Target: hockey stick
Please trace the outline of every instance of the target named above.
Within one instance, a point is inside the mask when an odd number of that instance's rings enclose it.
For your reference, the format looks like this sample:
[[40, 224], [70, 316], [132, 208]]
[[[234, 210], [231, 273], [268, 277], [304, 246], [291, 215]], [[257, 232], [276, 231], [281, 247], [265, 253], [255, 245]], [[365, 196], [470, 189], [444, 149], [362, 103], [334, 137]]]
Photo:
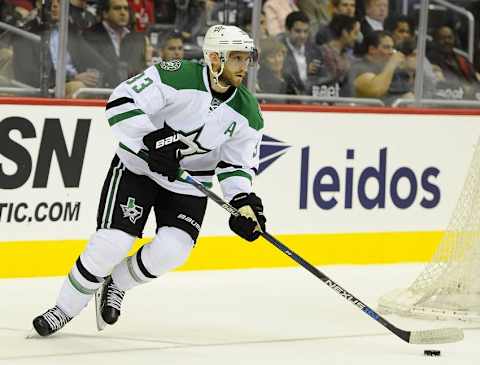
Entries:
[[[386, 328], [398, 337], [408, 343], [415, 344], [433, 344], [448, 343], [460, 341], [465, 337], [461, 328], [445, 328], [429, 330], [411, 331], [403, 330], [395, 326], [380, 315], [352, 294], [339, 285], [322, 272], [301, 257], [267, 232], [263, 231], [261, 236], [281, 251], [318, 278], [329, 287]], [[238, 210], [232, 206], [185, 171], [179, 170], [179, 178], [195, 187], [231, 214], [235, 216], [241, 215]]]

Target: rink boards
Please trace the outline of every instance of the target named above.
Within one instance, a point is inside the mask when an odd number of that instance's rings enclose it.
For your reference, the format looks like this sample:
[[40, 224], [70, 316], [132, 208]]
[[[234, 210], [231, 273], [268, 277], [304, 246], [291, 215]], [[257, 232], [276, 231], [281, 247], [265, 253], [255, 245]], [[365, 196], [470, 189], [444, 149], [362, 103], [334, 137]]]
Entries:
[[[267, 106], [263, 108], [265, 135], [260, 150], [261, 164], [254, 188], [264, 201], [268, 230], [313, 264], [359, 264], [426, 261], [430, 258], [448, 223], [462, 188], [480, 131], [480, 112], [471, 110], [445, 110], [346, 109], [323, 107]], [[104, 116], [104, 102], [77, 102], [6, 99], [0, 106], [0, 277], [61, 275], [67, 272], [95, 228], [98, 196], [116, 145]], [[290, 259], [264, 241], [247, 245], [229, 232], [225, 211], [210, 203], [197, 247], [182, 270], [266, 267], [295, 265]], [[143, 235], [152, 237], [155, 228], [151, 219]]]

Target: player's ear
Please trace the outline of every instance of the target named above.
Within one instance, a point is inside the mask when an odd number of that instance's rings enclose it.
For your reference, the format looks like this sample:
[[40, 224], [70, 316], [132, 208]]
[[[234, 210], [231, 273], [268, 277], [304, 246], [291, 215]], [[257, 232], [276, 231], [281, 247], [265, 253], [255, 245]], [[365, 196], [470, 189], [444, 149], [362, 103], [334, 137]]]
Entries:
[[208, 55], [210, 60], [212, 64], [212, 65], [216, 65], [220, 64], [220, 58], [217, 52], [212, 52]]
[[220, 65], [221, 63], [219, 54], [215, 52], [211, 52], [208, 56], [212, 67], [213, 71], [217, 72], [219, 71], [221, 66]]

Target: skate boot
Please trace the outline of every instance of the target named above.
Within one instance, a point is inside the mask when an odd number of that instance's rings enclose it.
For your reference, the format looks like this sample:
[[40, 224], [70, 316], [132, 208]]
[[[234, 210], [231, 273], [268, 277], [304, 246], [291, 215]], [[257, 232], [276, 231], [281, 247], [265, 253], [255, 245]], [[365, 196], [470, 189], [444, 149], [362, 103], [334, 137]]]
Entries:
[[63, 327], [73, 318], [64, 313], [57, 305], [47, 311], [41, 315], [37, 316], [33, 321], [33, 325], [37, 333], [41, 336], [48, 336], [56, 332]]
[[125, 293], [125, 292], [119, 289], [114, 283], [111, 276], [108, 276], [103, 284], [101, 288], [100, 299], [100, 311], [102, 319], [109, 325], [113, 325], [118, 319], [120, 315], [120, 310], [121, 306]]

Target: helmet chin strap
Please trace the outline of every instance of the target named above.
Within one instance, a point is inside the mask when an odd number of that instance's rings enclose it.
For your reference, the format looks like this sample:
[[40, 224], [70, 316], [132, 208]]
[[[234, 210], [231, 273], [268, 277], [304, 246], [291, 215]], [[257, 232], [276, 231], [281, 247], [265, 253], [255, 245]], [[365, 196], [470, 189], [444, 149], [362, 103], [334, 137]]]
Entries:
[[224, 63], [222, 60], [220, 70], [218, 73], [212, 70], [214, 69], [210, 63], [209, 68], [211, 72], [216, 86], [222, 90], [225, 91], [230, 87], [230, 85], [224, 86], [220, 84], [220, 80], [219, 79], [224, 69]]

